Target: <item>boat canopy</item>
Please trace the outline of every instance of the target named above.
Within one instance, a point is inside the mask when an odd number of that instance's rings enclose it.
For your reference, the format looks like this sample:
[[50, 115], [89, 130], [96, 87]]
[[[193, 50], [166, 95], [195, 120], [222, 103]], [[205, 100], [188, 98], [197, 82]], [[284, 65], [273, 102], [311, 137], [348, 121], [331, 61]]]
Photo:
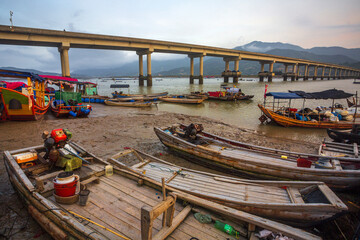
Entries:
[[66, 77], [59, 76], [47, 75], [40, 75], [40, 77], [50, 80], [60, 81], [64, 81], [73, 83], [78, 82], [78, 79]]
[[295, 99], [304, 98], [300, 96], [295, 93], [289, 92], [270, 92], [265, 95], [267, 96], [271, 96], [275, 98], [273, 99]]
[[96, 83], [92, 83], [92, 82], [87, 81], [85, 82], [78, 82], [75, 84], [80, 85], [92, 85], [97, 86], [97, 84]]
[[26, 88], [29, 86], [23, 82], [12, 82], [0, 81], [0, 87], [3, 86], [6, 88], [14, 90], [16, 89], [20, 89], [21, 92], [21, 88], [25, 87]]
[[0, 76], [2, 77], [6, 77], [21, 78], [25, 79], [29, 77], [30, 77], [32, 81], [37, 81], [41, 82], [45, 81], [45, 79], [36, 74], [28, 72], [17, 71], [2, 69], [0, 69]]
[[343, 90], [338, 90], [334, 88], [335, 89], [331, 89], [319, 92], [314, 92], [310, 93], [302, 91], [288, 91], [291, 93], [297, 94], [303, 98], [310, 99], [345, 99], [350, 97], [354, 95], [354, 94], [344, 92]]

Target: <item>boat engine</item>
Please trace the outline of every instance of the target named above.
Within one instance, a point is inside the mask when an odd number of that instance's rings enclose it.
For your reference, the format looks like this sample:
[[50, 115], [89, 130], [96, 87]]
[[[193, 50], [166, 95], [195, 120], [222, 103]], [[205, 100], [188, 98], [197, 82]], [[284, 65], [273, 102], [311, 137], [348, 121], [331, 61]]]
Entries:
[[72, 135], [72, 134], [69, 130], [65, 129], [53, 129], [50, 135], [48, 131], [43, 131], [42, 137], [44, 140], [44, 146], [46, 149], [46, 153], [44, 157], [45, 159], [49, 159], [52, 162], [56, 162], [59, 158], [60, 154], [58, 150], [64, 147], [69, 140], [71, 139]]

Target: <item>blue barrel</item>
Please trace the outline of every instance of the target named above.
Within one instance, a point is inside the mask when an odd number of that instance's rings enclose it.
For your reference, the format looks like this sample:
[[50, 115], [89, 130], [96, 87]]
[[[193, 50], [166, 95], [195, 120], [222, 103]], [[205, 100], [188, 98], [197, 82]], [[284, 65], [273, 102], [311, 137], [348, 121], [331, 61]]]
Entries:
[[78, 116], [77, 115], [77, 113], [72, 111], [70, 111], [69, 114], [74, 117]]

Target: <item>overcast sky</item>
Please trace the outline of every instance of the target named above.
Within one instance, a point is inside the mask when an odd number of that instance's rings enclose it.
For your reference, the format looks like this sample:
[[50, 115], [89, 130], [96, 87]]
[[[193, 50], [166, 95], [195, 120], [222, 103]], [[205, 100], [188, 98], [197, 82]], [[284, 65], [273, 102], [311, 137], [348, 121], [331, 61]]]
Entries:
[[[228, 48], [232, 48], [255, 41], [291, 43], [306, 48], [310, 48], [318, 46], [339, 46], [349, 48], [360, 48], [360, 0], [304, 0], [300, 1], [288, 0], [253, 0], [249, 1], [239, 0], [230, 1], [200, 0], [179, 1], [165, 0], [161, 1], [151, 0], [146, 1], [72, 0], [51, 1], [47, 0], [0, 0], [0, 25], [9, 25], [9, 10], [13, 11], [13, 22], [15, 26], [82, 32], [163, 40]], [[34, 68], [39, 70], [60, 72], [60, 58], [57, 49], [53, 48], [0, 45], [0, 67], [10, 66], [24, 68]], [[112, 67], [136, 60], [136, 55], [132, 52], [70, 49], [70, 70], [101, 67]], [[167, 54], [153, 54], [153, 59], [159, 59], [179, 57]]]

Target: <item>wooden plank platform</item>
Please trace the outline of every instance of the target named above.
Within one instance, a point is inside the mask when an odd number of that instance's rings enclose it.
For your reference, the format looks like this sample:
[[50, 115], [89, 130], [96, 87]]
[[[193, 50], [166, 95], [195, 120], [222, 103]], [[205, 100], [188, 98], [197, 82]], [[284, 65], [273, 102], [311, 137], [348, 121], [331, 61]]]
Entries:
[[[110, 177], [101, 176], [98, 184], [91, 182], [86, 185], [90, 192], [89, 198], [86, 206], [81, 206], [77, 204], [67, 205], [61, 205], [66, 209], [70, 210], [104, 226], [131, 239], [141, 239], [141, 207], [146, 206], [155, 207], [162, 199], [162, 193], [147, 186], [138, 186], [136, 182], [116, 174]], [[236, 239], [218, 230], [211, 224], [203, 224], [197, 221], [191, 212], [186, 218], [167, 239], [189, 239], [193, 237], [200, 239]], [[112, 233], [101, 228], [93, 224], [89, 223], [87, 226], [103, 235], [105, 239], [121, 239]], [[161, 215], [154, 222], [153, 234], [156, 234], [162, 227]], [[179, 203], [175, 203], [175, 216], [185, 208]], [[236, 228], [237, 224], [223, 220]], [[49, 197], [54, 200], [53, 196]]]

